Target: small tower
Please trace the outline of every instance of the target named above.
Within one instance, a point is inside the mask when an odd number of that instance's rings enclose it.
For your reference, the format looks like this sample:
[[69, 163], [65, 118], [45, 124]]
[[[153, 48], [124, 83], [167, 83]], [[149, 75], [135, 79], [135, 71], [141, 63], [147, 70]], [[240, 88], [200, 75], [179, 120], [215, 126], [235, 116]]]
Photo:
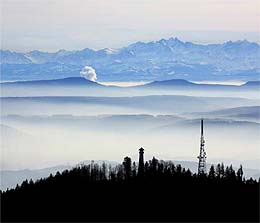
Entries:
[[139, 159], [138, 172], [138, 176], [143, 176], [144, 174], [144, 149], [141, 147], [139, 150]]
[[197, 158], [199, 159], [198, 168], [198, 174], [201, 175], [206, 173], [206, 153], [204, 148], [205, 144], [203, 129], [203, 118], [201, 121], [201, 130], [200, 147], [200, 152], [198, 157]]

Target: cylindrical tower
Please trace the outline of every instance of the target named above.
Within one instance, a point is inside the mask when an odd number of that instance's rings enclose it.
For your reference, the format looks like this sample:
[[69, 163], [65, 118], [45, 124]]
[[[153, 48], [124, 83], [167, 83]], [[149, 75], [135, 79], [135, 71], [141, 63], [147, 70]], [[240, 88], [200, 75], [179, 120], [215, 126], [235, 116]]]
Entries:
[[139, 176], [143, 176], [144, 174], [144, 149], [141, 147], [139, 150], [139, 161], [138, 170], [138, 174]]

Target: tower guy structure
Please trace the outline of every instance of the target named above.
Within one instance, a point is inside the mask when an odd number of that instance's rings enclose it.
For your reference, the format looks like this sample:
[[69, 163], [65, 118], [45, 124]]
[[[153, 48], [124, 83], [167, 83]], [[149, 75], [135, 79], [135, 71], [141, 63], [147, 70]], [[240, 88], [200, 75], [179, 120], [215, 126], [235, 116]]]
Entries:
[[138, 174], [139, 176], [143, 176], [144, 174], [144, 149], [141, 147], [139, 150], [139, 161], [138, 170]]
[[201, 130], [200, 147], [200, 152], [198, 157], [197, 158], [199, 159], [198, 168], [198, 174], [201, 175], [206, 173], [206, 154], [204, 146], [205, 146], [204, 134], [203, 125], [203, 118], [201, 121]]

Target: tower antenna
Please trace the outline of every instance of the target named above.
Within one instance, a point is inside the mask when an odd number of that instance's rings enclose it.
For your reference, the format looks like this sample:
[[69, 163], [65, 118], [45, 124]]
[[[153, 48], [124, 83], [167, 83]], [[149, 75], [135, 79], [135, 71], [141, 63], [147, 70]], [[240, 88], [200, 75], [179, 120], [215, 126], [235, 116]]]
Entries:
[[203, 125], [203, 119], [201, 119], [201, 129], [200, 146], [200, 152], [198, 157], [197, 158], [199, 159], [198, 168], [198, 175], [202, 175], [206, 173], [206, 154], [204, 146], [205, 146], [204, 134], [203, 130], [204, 132]]

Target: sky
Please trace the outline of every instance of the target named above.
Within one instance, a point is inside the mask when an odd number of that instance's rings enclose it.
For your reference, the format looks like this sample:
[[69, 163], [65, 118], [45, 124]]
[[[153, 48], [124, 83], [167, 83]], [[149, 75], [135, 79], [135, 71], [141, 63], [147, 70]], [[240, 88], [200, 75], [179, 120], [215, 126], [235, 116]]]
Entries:
[[6, 49], [23, 52], [37, 49], [45, 51], [55, 51], [59, 49], [76, 50], [86, 48], [100, 49], [105, 47], [118, 48], [137, 41], [150, 41], [164, 38], [177, 37], [185, 41], [190, 41], [198, 43], [217, 43], [232, 40], [241, 40], [246, 39], [250, 41], [259, 42], [260, 18], [260, 5], [259, 0], [160, 0], [1, 0], [1, 48]]

